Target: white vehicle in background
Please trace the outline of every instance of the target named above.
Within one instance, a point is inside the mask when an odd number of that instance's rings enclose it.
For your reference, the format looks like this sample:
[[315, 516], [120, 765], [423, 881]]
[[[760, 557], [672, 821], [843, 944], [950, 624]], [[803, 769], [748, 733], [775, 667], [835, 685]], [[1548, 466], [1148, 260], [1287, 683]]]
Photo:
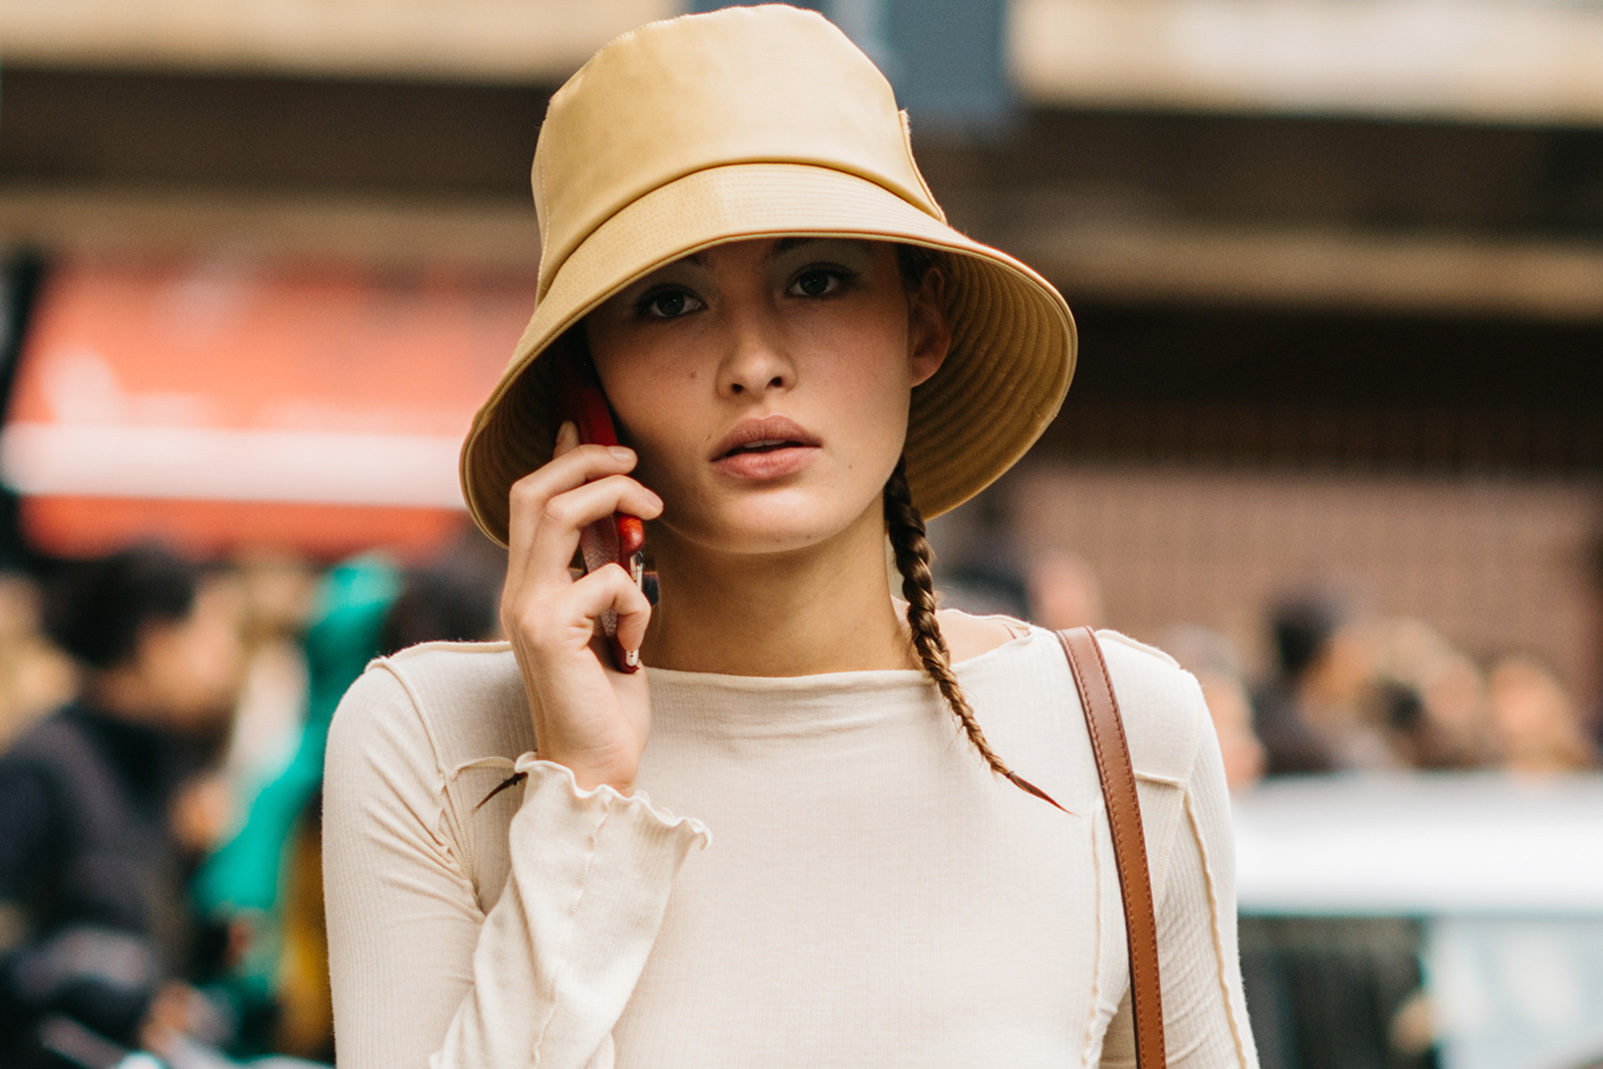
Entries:
[[1397, 1045], [1408, 1047], [1408, 1030], [1422, 1031], [1438, 1069], [1588, 1069], [1603, 1066], [1603, 776], [1579, 776], [1532, 780], [1480, 773], [1329, 776], [1269, 781], [1234, 800], [1244, 960], [1264, 1068], [1300, 1066], [1295, 1032], [1299, 1014], [1288, 1004], [1317, 990], [1304, 969], [1275, 969], [1275, 946], [1269, 949], [1269, 983], [1301, 987], [1290, 1000], [1273, 991], [1252, 993], [1257, 931], [1291, 932], [1278, 946], [1281, 956], [1297, 953], [1298, 924], [1319, 920], [1325, 931], [1367, 932], [1342, 943], [1348, 962], [1374, 933], [1412, 932], [1421, 990], [1385, 1025]]

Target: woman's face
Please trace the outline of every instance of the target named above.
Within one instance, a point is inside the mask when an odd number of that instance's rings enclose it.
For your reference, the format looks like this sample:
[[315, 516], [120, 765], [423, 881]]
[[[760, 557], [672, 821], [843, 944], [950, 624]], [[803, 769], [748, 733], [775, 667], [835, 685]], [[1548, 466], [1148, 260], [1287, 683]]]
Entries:
[[679, 539], [717, 552], [764, 553], [806, 549], [860, 523], [879, 524], [881, 490], [900, 456], [906, 434], [911, 388], [937, 371], [950, 341], [938, 271], [931, 271], [916, 293], [903, 280], [892, 244], [859, 240], [791, 238], [750, 240], [717, 246], [672, 263], [624, 290], [586, 318], [589, 349], [625, 440], [639, 451], [638, 479], [665, 499], [665, 513], [653, 525], [653, 539]]

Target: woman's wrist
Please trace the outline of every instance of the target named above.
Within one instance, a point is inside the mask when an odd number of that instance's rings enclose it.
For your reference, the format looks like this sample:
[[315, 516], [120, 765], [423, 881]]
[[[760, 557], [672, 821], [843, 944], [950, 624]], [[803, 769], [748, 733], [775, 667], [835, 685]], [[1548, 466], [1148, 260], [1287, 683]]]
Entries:
[[636, 769], [626, 769], [613, 764], [588, 762], [570, 758], [566, 755], [540, 750], [535, 753], [536, 759], [561, 766], [569, 772], [579, 790], [589, 792], [606, 785], [622, 796], [631, 795], [635, 788]]

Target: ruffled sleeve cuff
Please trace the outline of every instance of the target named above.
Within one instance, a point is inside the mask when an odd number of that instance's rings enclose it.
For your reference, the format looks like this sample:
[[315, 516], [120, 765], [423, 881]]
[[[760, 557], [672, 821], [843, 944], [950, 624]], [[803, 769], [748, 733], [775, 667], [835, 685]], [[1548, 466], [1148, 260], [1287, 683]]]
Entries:
[[[562, 838], [561, 830], [582, 830], [597, 825], [610, 826], [608, 846], [628, 846], [631, 842], [649, 853], [666, 849], [676, 854], [675, 870], [692, 845], [706, 848], [711, 843], [711, 832], [703, 822], [693, 817], [679, 817], [652, 802], [644, 790], [626, 796], [607, 784], [588, 790], [579, 788], [571, 768], [539, 758], [531, 751], [516, 758], [515, 771], [526, 776], [522, 811], [538, 810], [543, 830], [539, 837], [547, 843], [554, 834]], [[579, 828], [571, 828], [570, 821], [578, 822]]]

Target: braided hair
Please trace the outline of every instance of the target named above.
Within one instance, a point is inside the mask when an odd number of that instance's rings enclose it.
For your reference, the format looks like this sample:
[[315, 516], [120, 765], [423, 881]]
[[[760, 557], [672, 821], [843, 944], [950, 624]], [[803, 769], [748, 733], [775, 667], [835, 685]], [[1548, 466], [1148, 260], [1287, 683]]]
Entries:
[[908, 604], [906, 617], [916, 651], [924, 669], [963, 728], [972, 746], [992, 771], [1026, 792], [1062, 808], [1053, 798], [1007, 767], [989, 744], [951, 666], [950, 655], [936, 616], [937, 603], [930, 566], [933, 556], [921, 514], [913, 503], [903, 459], [887, 482], [883, 496], [884, 517], [898, 572], [902, 577], [902, 593]]
[[[916, 652], [924, 669], [963, 728], [972, 746], [992, 771], [1026, 792], [1062, 809], [1060, 805], [1046, 793], [1008, 768], [989, 744], [952, 669], [949, 650], [940, 629], [936, 614], [937, 602], [931, 569], [933, 553], [927, 539], [923, 518], [912, 501], [903, 458], [898, 463], [883, 492], [884, 517], [898, 572], [902, 577], [902, 593], [908, 604], [906, 617]], [[939, 255], [929, 248], [899, 243], [895, 250], [899, 272], [910, 294], [920, 289], [928, 272], [940, 265]]]

